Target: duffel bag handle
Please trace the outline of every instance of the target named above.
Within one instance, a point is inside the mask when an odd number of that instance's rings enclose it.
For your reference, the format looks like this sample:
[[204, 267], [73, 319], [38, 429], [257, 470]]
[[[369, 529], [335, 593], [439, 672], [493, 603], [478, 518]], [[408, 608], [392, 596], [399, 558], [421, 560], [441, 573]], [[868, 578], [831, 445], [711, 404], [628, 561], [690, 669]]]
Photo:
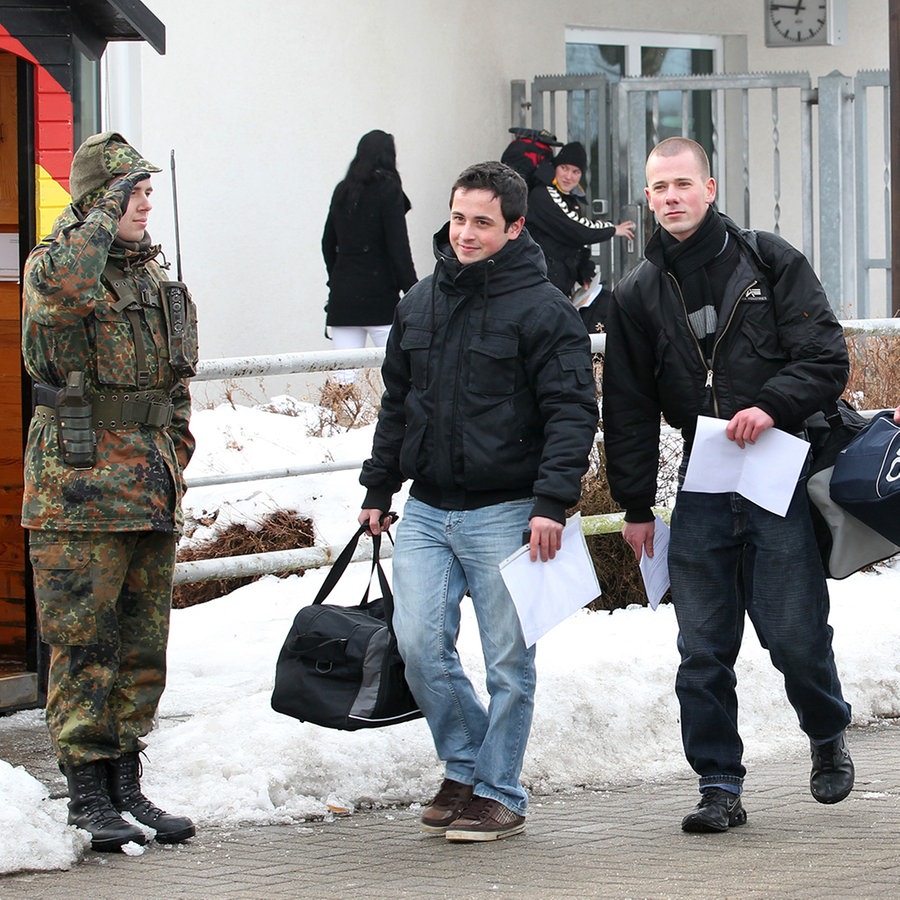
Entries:
[[[335, 587], [351, 561], [361, 536], [368, 533], [368, 525], [361, 525], [336, 559], [313, 601], [313, 604], [322, 604]], [[373, 574], [377, 571], [379, 584], [384, 602], [387, 622], [390, 628], [393, 611], [393, 593], [380, 561], [381, 535], [372, 535], [372, 564], [365, 592], [359, 605], [363, 606], [367, 603]], [[393, 544], [393, 538], [388, 530], [387, 535]], [[395, 522], [396, 514], [390, 513]]]
[[357, 547], [360, 538], [366, 531], [366, 526], [361, 525], [345, 547], [337, 557], [314, 599], [313, 604], [321, 604], [327, 598], [338, 582], [349, 564]]

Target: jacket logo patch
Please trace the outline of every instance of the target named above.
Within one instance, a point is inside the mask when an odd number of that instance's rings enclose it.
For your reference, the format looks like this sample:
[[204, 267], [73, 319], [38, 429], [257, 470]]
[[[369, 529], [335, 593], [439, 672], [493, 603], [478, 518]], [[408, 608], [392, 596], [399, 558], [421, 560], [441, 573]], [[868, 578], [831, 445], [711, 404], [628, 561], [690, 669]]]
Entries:
[[755, 286], [748, 289], [745, 295], [745, 301], [752, 303], [765, 303], [769, 302], [769, 298], [764, 289], [758, 286]]

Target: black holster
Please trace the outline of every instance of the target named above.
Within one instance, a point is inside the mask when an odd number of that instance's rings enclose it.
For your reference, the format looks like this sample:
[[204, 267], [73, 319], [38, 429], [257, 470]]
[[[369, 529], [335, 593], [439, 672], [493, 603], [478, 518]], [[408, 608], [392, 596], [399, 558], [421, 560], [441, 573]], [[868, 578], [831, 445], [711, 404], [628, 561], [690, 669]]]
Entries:
[[66, 465], [76, 469], [91, 469], [96, 462], [96, 439], [93, 424], [91, 399], [86, 391], [83, 371], [74, 371], [69, 373], [65, 387], [58, 391], [55, 404], [58, 421], [58, 436], [62, 458]]

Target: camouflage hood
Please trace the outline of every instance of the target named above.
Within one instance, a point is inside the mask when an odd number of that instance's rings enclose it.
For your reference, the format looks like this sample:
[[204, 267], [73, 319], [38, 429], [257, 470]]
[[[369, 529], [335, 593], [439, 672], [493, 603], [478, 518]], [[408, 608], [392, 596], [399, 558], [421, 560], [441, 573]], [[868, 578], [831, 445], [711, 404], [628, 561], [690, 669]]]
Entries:
[[86, 139], [78, 149], [73, 157], [70, 174], [70, 192], [74, 203], [82, 205], [88, 194], [106, 186], [114, 176], [127, 174], [134, 170], [142, 170], [150, 172], [159, 172], [163, 170], [142, 157], [140, 153], [131, 146], [121, 134], [109, 131], [94, 135]]

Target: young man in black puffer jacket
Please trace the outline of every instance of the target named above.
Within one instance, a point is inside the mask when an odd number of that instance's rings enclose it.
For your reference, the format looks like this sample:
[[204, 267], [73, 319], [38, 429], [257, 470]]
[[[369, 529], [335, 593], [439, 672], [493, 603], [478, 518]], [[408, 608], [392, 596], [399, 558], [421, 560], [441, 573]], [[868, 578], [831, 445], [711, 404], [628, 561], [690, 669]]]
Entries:
[[[435, 236], [436, 269], [407, 293], [398, 305], [382, 369], [385, 388], [371, 457], [364, 465], [360, 481], [368, 489], [359, 521], [380, 534], [393, 496], [405, 479], [411, 479], [410, 496], [399, 524], [393, 560], [395, 610], [393, 622], [409, 685], [429, 724], [446, 775], [439, 791], [422, 815], [422, 829], [458, 841], [485, 841], [512, 836], [524, 830], [527, 795], [519, 778], [532, 719], [535, 682], [534, 647], [526, 647], [514, 605], [500, 574], [499, 563], [521, 546], [528, 528], [532, 561], [552, 559], [560, 547], [566, 509], [576, 503], [598, 421], [589, 340], [574, 308], [548, 281], [542, 253], [523, 228], [528, 189], [520, 176], [503, 163], [489, 162], [470, 167], [459, 176], [452, 190], [450, 222]], [[463, 669], [456, 648], [463, 595], [470, 591], [480, 631], [490, 704], [486, 709]]]

